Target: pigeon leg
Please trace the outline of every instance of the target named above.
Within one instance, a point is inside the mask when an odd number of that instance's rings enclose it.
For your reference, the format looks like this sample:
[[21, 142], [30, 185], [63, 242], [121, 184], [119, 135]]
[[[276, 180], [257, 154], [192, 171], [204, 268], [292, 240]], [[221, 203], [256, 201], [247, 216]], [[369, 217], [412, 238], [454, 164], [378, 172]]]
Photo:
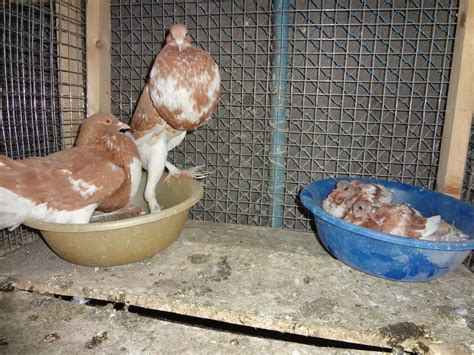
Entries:
[[164, 138], [159, 140], [152, 146], [148, 166], [148, 173], [146, 187], [144, 196], [149, 206], [150, 213], [155, 213], [160, 211], [161, 209], [156, 199], [156, 187], [163, 173], [165, 166], [168, 152], [167, 147], [166, 141]]
[[187, 133], [186, 131], [180, 131], [176, 134], [177, 133], [169, 135], [168, 134], [169, 139], [168, 140], [167, 146], [168, 150], [169, 151], [173, 149], [179, 145], [184, 139]]
[[178, 168], [168, 161], [166, 163], [166, 168], [168, 169], [169, 173], [165, 180], [166, 182], [170, 182], [171, 177], [175, 177], [179, 179], [180, 177], [184, 176], [188, 176], [198, 180], [206, 177], [212, 173], [202, 170], [204, 167], [204, 165], [194, 167], [186, 170], [182, 170]]

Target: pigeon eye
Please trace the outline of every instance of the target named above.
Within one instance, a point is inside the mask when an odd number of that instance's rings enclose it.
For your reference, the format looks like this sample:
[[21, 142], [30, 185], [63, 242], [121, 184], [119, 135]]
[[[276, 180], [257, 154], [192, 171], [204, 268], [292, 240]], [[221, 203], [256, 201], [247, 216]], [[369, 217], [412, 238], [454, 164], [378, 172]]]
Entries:
[[361, 205], [360, 204], [357, 208], [361, 211], [364, 210], [363, 206]]
[[346, 191], [350, 188], [347, 186], [346, 186], [342, 188], [344, 189], [342, 190]]
[[111, 118], [107, 118], [109, 117], [105, 118], [104, 122], [106, 125], [110, 125], [112, 122]]

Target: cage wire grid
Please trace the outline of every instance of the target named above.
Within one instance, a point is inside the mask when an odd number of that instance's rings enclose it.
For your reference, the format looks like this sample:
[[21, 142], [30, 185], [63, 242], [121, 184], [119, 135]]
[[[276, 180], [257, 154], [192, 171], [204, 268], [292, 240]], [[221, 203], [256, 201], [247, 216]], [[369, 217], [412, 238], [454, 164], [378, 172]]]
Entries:
[[[386, 178], [434, 188], [458, 7], [457, 1], [374, 1], [292, 1], [289, 10], [286, 120], [284, 227], [299, 230], [310, 229], [310, 220], [297, 202], [300, 188], [312, 180], [337, 176], [357, 176]], [[112, 109], [124, 122], [129, 120], [154, 58], [164, 42], [166, 31], [173, 22], [186, 22], [196, 45], [209, 51], [220, 66], [222, 81], [221, 104], [209, 124], [188, 135], [184, 143], [169, 155], [177, 165], [188, 167], [203, 164], [214, 173], [205, 180], [205, 197], [191, 210], [193, 218], [213, 221], [269, 226], [271, 217], [269, 186], [272, 91], [272, 63], [274, 59], [275, 11], [271, 1], [222, 2], [174, 1], [111, 1], [112, 36]], [[7, 2], [0, 7], [2, 38], [0, 75], [1, 89], [0, 153], [16, 158], [45, 155], [71, 145], [86, 111], [85, 88], [85, 0]], [[35, 234], [22, 228], [11, 232], [1, 231], [0, 254], [10, 251], [30, 240]], [[462, 196], [472, 204], [472, 138]]]
[[[468, 203], [474, 204], [474, 116], [473, 118], [470, 133], [470, 138], [468, 150], [468, 156], [467, 156], [465, 173], [463, 185], [463, 192], [462, 199]], [[473, 250], [464, 263], [470, 270], [474, 272], [474, 252]]]
[[[286, 136], [285, 157], [285, 186], [283, 227], [297, 230], [310, 230], [310, 219], [298, 202], [298, 195], [302, 186], [316, 179], [349, 176], [390, 179], [433, 189], [435, 184], [457, 17], [458, 1], [363, 1], [291, 1], [289, 11], [288, 43]], [[271, 131], [272, 68], [275, 28], [273, 21], [275, 11], [271, 1], [220, 2], [208, 1], [113, 1], [111, 5], [112, 37], [112, 111], [125, 121], [130, 119], [154, 58], [163, 45], [167, 29], [175, 22], [185, 22], [196, 45], [210, 52], [220, 67], [222, 99], [216, 113], [208, 124], [187, 135], [184, 143], [170, 152], [170, 159], [183, 168], [202, 165], [214, 174], [205, 179], [205, 197], [191, 211], [193, 218], [211, 221], [266, 226], [270, 226], [271, 212], [269, 148]]]
[[[1, 33], [0, 60], [0, 153], [14, 159], [20, 159], [32, 156], [44, 156], [71, 145], [86, 108], [85, 95], [85, 2], [80, 0], [52, 1], [6, 1], [0, 5]], [[0, 231], [0, 255], [3, 255], [35, 239], [38, 234], [22, 226], [11, 232], [4, 230]]]

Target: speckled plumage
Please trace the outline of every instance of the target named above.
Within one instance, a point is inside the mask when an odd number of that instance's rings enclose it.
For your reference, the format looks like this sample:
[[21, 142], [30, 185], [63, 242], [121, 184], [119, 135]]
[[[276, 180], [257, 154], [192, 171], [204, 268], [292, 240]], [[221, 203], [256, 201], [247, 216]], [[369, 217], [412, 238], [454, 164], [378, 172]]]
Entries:
[[330, 192], [328, 196], [323, 202], [323, 209], [332, 215], [339, 218], [343, 218], [350, 209], [356, 200], [363, 199], [368, 202], [373, 206], [379, 206], [383, 204], [391, 203], [394, 196], [394, 192], [381, 185], [364, 183], [360, 181], [356, 180], [349, 181], [341, 180], [337, 184], [335, 189]]
[[385, 204], [378, 206], [374, 206], [364, 198], [359, 198], [354, 203], [344, 218], [348, 222], [371, 229], [390, 234], [418, 239], [422, 237], [426, 237], [436, 232], [440, 223], [440, 216], [435, 216], [427, 218], [423, 217], [417, 210], [406, 204]]
[[220, 80], [219, 69], [209, 53], [192, 45], [185, 25], [175, 24], [171, 28], [164, 47], [158, 54], [154, 62], [149, 79], [142, 92], [134, 113], [131, 124], [133, 137], [138, 148], [143, 166], [148, 172], [147, 184], [145, 191], [145, 198], [152, 212], [157, 212], [161, 209], [156, 200], [155, 190], [165, 168], [168, 167], [171, 175], [187, 174], [197, 178], [204, 176], [197, 171], [192, 170], [183, 172], [167, 161], [167, 152], [181, 143], [187, 132], [202, 126], [212, 115], [218, 104], [220, 96]]
[[209, 53], [191, 44], [191, 40], [184, 25], [176, 24], [170, 30], [166, 44], [157, 56], [150, 74], [150, 97], [158, 113], [168, 124], [177, 129], [190, 131], [200, 127], [209, 119], [216, 108], [220, 97], [220, 77], [218, 67]]
[[91, 116], [83, 122], [75, 147], [43, 157], [29, 158], [15, 161], [0, 155], [0, 228], [14, 228], [29, 218], [58, 223], [87, 223], [96, 208], [106, 211], [114, 210], [125, 206], [136, 189], [138, 167], [140, 168], [138, 151], [133, 142], [120, 131], [128, 127], [112, 115], [102, 113]]

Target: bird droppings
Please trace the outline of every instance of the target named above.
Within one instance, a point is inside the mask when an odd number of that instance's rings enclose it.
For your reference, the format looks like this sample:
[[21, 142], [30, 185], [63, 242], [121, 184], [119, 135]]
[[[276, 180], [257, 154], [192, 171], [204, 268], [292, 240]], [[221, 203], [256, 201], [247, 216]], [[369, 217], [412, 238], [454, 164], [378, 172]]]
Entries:
[[229, 257], [225, 256], [220, 258], [220, 260], [217, 264], [213, 265], [207, 274], [207, 278], [212, 281], [217, 281], [227, 280], [231, 274], [231, 268], [228, 262], [228, 258]]
[[238, 339], [233, 338], [233, 339], [230, 340], [230, 344], [235, 346], [239, 345], [239, 343]]
[[0, 283], [0, 291], [7, 292], [11, 292], [15, 290], [15, 286], [17, 281], [16, 279], [12, 277], [8, 277], [8, 278], [1, 282]]
[[334, 307], [336, 306], [336, 302], [330, 299], [324, 298], [320, 298], [309, 302], [305, 302], [300, 308], [301, 313], [305, 316], [316, 316], [319, 318], [330, 316], [333, 312]]
[[43, 340], [46, 343], [53, 343], [59, 341], [61, 337], [60, 336], [58, 333], [52, 333], [47, 335], [46, 335]]
[[28, 319], [32, 321], [37, 321], [39, 317], [38, 315], [34, 314], [29, 316], [28, 315]]
[[194, 254], [190, 256], [188, 256], [188, 260], [193, 264], [201, 264], [209, 262], [210, 256], [209, 254]]
[[92, 337], [92, 339], [85, 344], [85, 348], [90, 349], [94, 349], [103, 343], [108, 337], [108, 332], [106, 331], [102, 331]]
[[380, 329], [380, 333], [383, 337], [388, 338], [387, 343], [391, 346], [396, 346], [401, 344], [406, 340], [411, 339], [416, 340], [421, 338], [429, 340], [434, 340], [430, 329], [425, 325], [420, 326], [412, 322], [401, 322], [399, 323], [391, 324], [387, 326]]

